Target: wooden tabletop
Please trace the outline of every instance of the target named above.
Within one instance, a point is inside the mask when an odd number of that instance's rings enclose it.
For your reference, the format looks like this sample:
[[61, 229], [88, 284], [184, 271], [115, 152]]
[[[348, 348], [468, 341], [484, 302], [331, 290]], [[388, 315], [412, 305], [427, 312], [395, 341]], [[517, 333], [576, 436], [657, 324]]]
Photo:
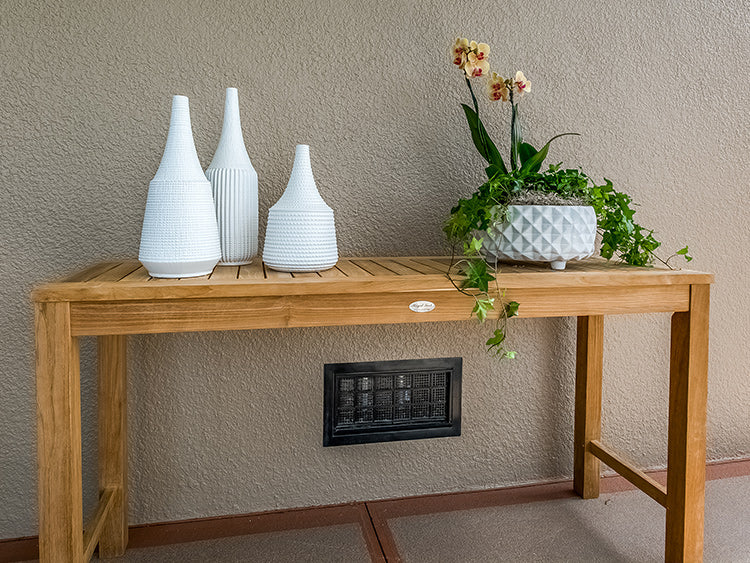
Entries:
[[[285, 273], [270, 269], [258, 259], [252, 264], [244, 266], [217, 266], [211, 274], [199, 277], [180, 279], [153, 279], [139, 262], [132, 260], [99, 263], [58, 281], [38, 287], [33, 294], [34, 301], [112, 301], [150, 299], [184, 299], [188, 298], [332, 294], [338, 293], [405, 292], [417, 290], [438, 290], [455, 291], [446, 274], [451, 261], [449, 257], [365, 257], [341, 258], [334, 268], [325, 271], [306, 273]], [[713, 283], [713, 274], [688, 270], [671, 270], [661, 267], [644, 268], [625, 265], [597, 258], [576, 262], [569, 262], [565, 271], [553, 271], [548, 266], [539, 264], [502, 264], [498, 282], [501, 288], [541, 288], [650, 286], [704, 284]]]

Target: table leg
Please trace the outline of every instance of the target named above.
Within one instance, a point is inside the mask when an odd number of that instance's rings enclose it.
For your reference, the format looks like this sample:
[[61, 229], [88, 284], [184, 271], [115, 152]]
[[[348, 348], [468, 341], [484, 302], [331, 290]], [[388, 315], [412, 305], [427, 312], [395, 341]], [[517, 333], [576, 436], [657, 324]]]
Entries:
[[574, 452], [574, 490], [580, 497], [587, 499], [599, 497], [600, 469], [600, 462], [586, 447], [591, 440], [599, 440], [601, 435], [601, 413], [604, 316], [578, 316], [575, 403]]
[[47, 302], [35, 304], [37, 423], [39, 531], [39, 549], [41, 562], [79, 562], [83, 559], [81, 428], [80, 395], [80, 368], [78, 338], [71, 336], [70, 307], [68, 302]]
[[98, 465], [100, 494], [109, 489], [114, 491], [113, 506], [106, 519], [99, 540], [99, 557], [116, 557], [124, 554], [128, 542], [127, 461], [127, 370], [126, 362], [127, 346], [127, 337], [123, 335], [98, 337], [98, 364], [99, 368], [98, 385]]
[[669, 415], [665, 561], [702, 561], [704, 530], [705, 446], [706, 405], [708, 361], [709, 285], [692, 285], [690, 295], [690, 311], [672, 314], [671, 337]]

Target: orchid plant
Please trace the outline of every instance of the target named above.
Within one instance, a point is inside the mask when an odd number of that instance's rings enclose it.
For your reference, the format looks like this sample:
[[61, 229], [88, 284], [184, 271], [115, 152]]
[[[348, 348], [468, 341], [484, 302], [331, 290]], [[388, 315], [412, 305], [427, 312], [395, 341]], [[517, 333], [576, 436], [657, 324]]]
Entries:
[[[649, 265], [656, 259], [669, 266], [669, 261], [679, 254], [690, 262], [687, 245], [665, 261], [653, 253], [661, 245], [653, 236], [653, 231], [644, 228], [633, 221], [634, 210], [630, 196], [614, 189], [612, 183], [606, 179], [604, 185], [597, 185], [579, 169], [562, 169], [559, 164], [540, 172], [542, 164], [547, 157], [551, 142], [558, 138], [579, 133], [564, 133], [553, 137], [539, 150], [523, 141], [518, 116], [518, 103], [531, 89], [531, 83], [519, 69], [511, 79], [490, 71], [488, 44], [458, 38], [452, 48], [453, 63], [462, 71], [473, 105], [462, 104], [475, 147], [488, 164], [485, 169], [488, 179], [469, 199], [459, 199], [443, 229], [450, 240], [462, 245], [462, 259], [452, 261], [449, 277], [459, 291], [473, 297], [475, 302], [472, 313], [483, 323], [495, 309], [497, 322], [492, 338], [487, 340], [488, 349], [493, 353], [512, 358], [516, 352], [504, 349], [507, 321], [518, 313], [519, 303], [506, 302], [495, 278], [500, 268], [484, 260], [481, 234], [494, 223], [503, 220], [510, 202], [529, 192], [538, 198], [549, 198], [557, 204], [592, 205], [596, 213], [601, 241], [601, 255], [608, 259], [616, 257], [629, 264], [642, 266]], [[479, 108], [472, 81], [486, 79], [486, 94], [491, 102], [510, 103], [511, 109], [509, 168], [479, 118]], [[500, 308], [495, 305], [496, 297], [500, 302]]]
[[510, 102], [511, 108], [510, 170], [522, 174], [529, 172], [538, 172], [547, 155], [551, 142], [557, 138], [567, 135], [577, 135], [577, 133], [563, 133], [554, 137], [539, 151], [529, 144], [523, 142], [518, 117], [518, 104], [525, 94], [531, 91], [531, 83], [521, 70], [517, 71], [514, 78], [505, 78], [494, 72], [490, 72], [488, 58], [490, 50], [489, 45], [458, 38], [453, 47], [453, 63], [463, 71], [466, 84], [470, 93], [474, 108], [462, 103], [476, 148], [489, 164], [485, 171], [490, 179], [499, 173], [508, 174], [508, 169], [496, 146], [490, 138], [479, 116], [479, 108], [472, 84], [474, 78], [488, 77], [486, 89], [489, 100], [494, 101]]

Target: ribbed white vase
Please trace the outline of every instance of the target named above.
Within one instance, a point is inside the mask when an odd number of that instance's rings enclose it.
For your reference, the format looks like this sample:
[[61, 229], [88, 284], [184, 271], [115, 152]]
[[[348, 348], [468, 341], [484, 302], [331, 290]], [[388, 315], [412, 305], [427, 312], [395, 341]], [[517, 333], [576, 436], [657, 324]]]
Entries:
[[212, 161], [205, 173], [212, 186], [218, 224], [221, 247], [221, 264], [230, 265], [249, 264], [258, 252], [258, 178], [246, 150], [241, 129], [237, 88], [227, 88], [226, 92], [223, 127], [220, 140]]
[[285, 192], [275, 205], [269, 211], [263, 254], [263, 261], [272, 269], [288, 272], [306, 272], [330, 269], [338, 262], [338, 255], [333, 210], [324, 202], [317, 189], [310, 164], [309, 145], [297, 145], [293, 169]]
[[152, 277], [167, 278], [194, 277], [210, 273], [221, 256], [218, 231], [210, 183], [205, 177], [197, 155], [192, 134], [188, 98], [178, 95], [173, 97], [170, 126], [165, 149], [157, 173], [150, 183], [141, 236], [139, 259]]

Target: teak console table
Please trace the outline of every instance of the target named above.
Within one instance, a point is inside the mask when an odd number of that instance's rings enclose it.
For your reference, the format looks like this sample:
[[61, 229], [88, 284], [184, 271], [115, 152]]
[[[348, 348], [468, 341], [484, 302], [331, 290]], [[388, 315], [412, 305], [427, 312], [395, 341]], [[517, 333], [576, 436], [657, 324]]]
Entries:
[[[45, 285], [34, 292], [36, 343], [40, 557], [42, 562], [87, 562], [98, 544], [101, 557], [122, 555], [128, 542], [127, 509], [126, 340], [129, 334], [467, 320], [473, 301], [455, 290], [445, 276], [448, 260], [437, 257], [343, 258], [334, 269], [318, 273], [288, 274], [265, 269], [261, 263], [239, 267], [217, 267], [210, 276], [180, 280], [153, 280], [136, 261], [98, 264], [59, 282]], [[498, 285], [507, 288], [507, 298], [520, 302], [519, 317], [578, 316], [574, 446], [574, 490], [585, 499], [599, 495], [600, 459], [666, 508], [666, 561], [698, 561], [702, 560], [705, 469], [705, 425], [708, 353], [709, 289], [714, 277], [707, 273], [621, 266], [598, 260], [571, 263], [561, 273], [538, 266], [504, 267]], [[667, 487], [662, 486], [600, 441], [603, 337], [604, 314], [672, 312], [671, 337]], [[89, 524], [83, 526], [82, 499], [80, 379], [78, 336], [98, 336], [99, 505]], [[409, 304], [428, 300], [436, 305], [432, 311], [412, 312]]]

